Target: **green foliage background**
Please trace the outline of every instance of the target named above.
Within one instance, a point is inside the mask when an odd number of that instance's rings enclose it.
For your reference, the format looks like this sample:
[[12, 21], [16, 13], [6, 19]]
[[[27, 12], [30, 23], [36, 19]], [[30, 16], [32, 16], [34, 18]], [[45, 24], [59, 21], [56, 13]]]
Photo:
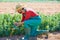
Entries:
[[[24, 25], [23, 25], [19, 27], [15, 26], [14, 23], [14, 22], [18, 22], [21, 21], [21, 16], [23, 16], [17, 13], [13, 15], [11, 14], [5, 13], [7, 14], [0, 14], [0, 37], [9, 36], [12, 34], [13, 35], [17, 35], [24, 34]], [[38, 12], [37, 12], [40, 16], [42, 21], [41, 22], [41, 23], [38, 28], [40, 30], [49, 30], [51, 32], [60, 31], [60, 13], [56, 13], [53, 15], [47, 15], [47, 16], [42, 13]]]

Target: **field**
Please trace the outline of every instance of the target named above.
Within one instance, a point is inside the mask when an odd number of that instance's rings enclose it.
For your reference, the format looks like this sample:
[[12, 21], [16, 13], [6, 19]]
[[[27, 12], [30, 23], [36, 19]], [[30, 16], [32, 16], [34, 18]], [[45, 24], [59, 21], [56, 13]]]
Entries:
[[[49, 36], [48, 36], [48, 39], [45, 39], [43, 38], [41, 39], [41, 38], [37, 38], [38, 40], [60, 40], [60, 36], [59, 35], [60, 35], [59, 31], [60, 32], [60, 3], [41, 3], [39, 2], [39, 3], [22, 3], [23, 4], [25, 5], [25, 7], [30, 7], [30, 8], [33, 8], [41, 16], [41, 19], [42, 19], [42, 23], [39, 25], [39, 28], [38, 28], [39, 30], [49, 30], [49, 33], [48, 33]], [[21, 33], [24, 34], [24, 27], [23, 26], [21, 28], [16, 27], [13, 23], [16, 22], [20, 21], [21, 20], [21, 15], [15, 12], [15, 7], [16, 7], [16, 4], [19, 4], [15, 2], [11, 2], [11, 3], [10, 2], [6, 2], [6, 3], [2, 2], [0, 3], [1, 6], [0, 6], [0, 40], [4, 40], [7, 39], [8, 40], [8, 39], [15, 39], [16, 38], [16, 39], [22, 36], [15, 36], [15, 35], [20, 35]], [[12, 37], [9, 36], [12, 35]], [[14, 28], [14, 30], [12, 30]], [[16, 19], [18, 19], [16, 20]], [[20, 3], [21, 4], [21, 3]], [[12, 15], [11, 15], [12, 14]], [[17, 14], [17, 15], [16, 14]], [[54, 32], [55, 32], [55, 33]], [[39, 35], [38, 35], [39, 36]], [[2, 37], [2, 38], [1, 38]]]
[[[17, 35], [24, 34], [24, 27], [23, 26], [19, 27], [16, 26], [12, 23], [17, 22], [21, 20], [21, 15], [17, 13], [15, 13], [13, 17], [11, 14], [7, 13], [5, 14], [0, 14], [0, 37], [3, 37], [1, 38], [0, 38], [1, 40], [5, 40], [7, 37], [7, 39], [11, 38], [9, 39], [16, 39], [13, 37], [16, 37], [17, 40], [17, 36], [15, 36], [13, 35]], [[60, 28], [60, 13], [57, 13], [53, 15], [47, 15], [47, 16], [39, 12], [37, 12], [40, 16], [42, 20], [42, 23], [40, 24], [38, 29], [41, 30], [49, 30], [48, 37], [50, 38], [46, 39], [41, 38], [44, 40], [50, 40], [55, 39], [56, 40], [60, 40], [60, 36], [59, 38], [60, 32], [59, 34]], [[38, 40], [42, 39], [40, 38], [38, 38]], [[52, 33], [55, 32], [57, 33]], [[16, 19], [17, 19], [17, 20], [16, 21]], [[50, 34], [50, 32], [51, 32], [51, 33]], [[38, 34], [38, 36], [39, 36], [39, 35]], [[12, 37], [10, 37], [10, 36], [11, 36]], [[19, 36], [18, 37], [19, 39]], [[44, 37], [44, 36], [43, 35], [43, 37]], [[9, 38], [8, 38], [8, 37], [9, 37]]]

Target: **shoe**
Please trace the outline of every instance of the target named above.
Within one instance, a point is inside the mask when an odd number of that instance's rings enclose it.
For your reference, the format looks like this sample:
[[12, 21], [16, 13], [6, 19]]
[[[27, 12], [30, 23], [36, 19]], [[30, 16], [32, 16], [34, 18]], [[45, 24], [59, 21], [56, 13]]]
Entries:
[[29, 39], [25, 37], [21, 37], [23, 38], [20, 38], [20, 40], [29, 40]]

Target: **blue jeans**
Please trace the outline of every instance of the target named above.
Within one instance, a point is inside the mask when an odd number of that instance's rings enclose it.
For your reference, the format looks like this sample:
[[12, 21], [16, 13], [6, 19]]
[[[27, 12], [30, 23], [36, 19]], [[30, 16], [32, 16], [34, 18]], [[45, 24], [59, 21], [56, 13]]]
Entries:
[[34, 16], [36, 17], [32, 17], [28, 20], [25, 20], [24, 23], [25, 33], [25, 37], [29, 38], [31, 36], [36, 36], [36, 34], [35, 34], [38, 27], [41, 22], [41, 18], [38, 16]]

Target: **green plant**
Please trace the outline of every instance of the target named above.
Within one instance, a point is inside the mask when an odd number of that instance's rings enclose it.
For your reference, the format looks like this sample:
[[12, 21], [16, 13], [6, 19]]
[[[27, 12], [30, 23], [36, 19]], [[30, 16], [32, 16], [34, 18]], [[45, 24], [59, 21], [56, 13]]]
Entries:
[[[23, 15], [21, 15], [17, 13], [13, 15], [9, 14], [0, 14], [0, 37], [13, 35], [17, 35], [24, 34], [24, 25], [20, 26], [19, 27], [14, 25], [14, 22], [18, 22], [21, 21], [22, 18], [20, 17]], [[41, 22], [38, 29], [41, 30], [49, 30], [50, 32], [59, 31], [60, 31], [60, 13], [56, 13], [53, 15], [44, 15], [43, 13], [37, 12], [40, 16], [41, 18]]]

